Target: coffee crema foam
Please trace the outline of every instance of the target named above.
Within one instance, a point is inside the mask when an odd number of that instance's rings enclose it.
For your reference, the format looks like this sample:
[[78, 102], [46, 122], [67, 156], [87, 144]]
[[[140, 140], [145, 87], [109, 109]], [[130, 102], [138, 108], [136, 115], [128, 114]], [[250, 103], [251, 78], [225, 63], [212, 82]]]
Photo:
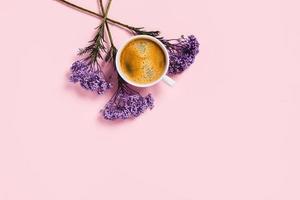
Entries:
[[128, 43], [124, 48], [121, 53], [120, 60], [120, 67], [123, 73], [127, 79], [133, 82], [140, 84], [148, 84], [153, 82], [159, 79], [163, 74], [165, 70], [166, 60], [164, 52], [160, 46], [152, 40], [146, 39], [135, 39]]

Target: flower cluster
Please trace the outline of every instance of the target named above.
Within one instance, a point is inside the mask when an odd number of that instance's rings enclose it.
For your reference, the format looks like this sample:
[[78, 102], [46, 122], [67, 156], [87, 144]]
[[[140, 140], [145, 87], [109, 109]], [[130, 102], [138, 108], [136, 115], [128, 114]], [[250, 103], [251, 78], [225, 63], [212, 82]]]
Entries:
[[150, 111], [154, 106], [154, 100], [150, 94], [144, 97], [140, 94], [134, 90], [130, 88], [127, 84], [121, 80], [121, 83], [119, 83], [119, 87], [114, 95], [101, 111], [103, 115], [104, 118], [108, 120], [125, 119], [134, 118], [145, 112], [149, 107]]
[[75, 62], [74, 62], [71, 68], [71, 74], [69, 78], [71, 82], [76, 83], [78, 82], [84, 89], [96, 92], [99, 94], [103, 94], [104, 92], [112, 87], [111, 83], [108, 83], [105, 79], [103, 74], [102, 71], [93, 69], [90, 65], [87, 64], [83, 61], [77, 61]]
[[199, 43], [194, 35], [191, 35], [187, 37], [182, 36], [181, 38], [174, 40], [169, 40], [161, 39], [161, 40], [169, 51], [169, 55], [170, 61], [169, 59], [170, 64], [168, 73], [171, 74], [177, 74], [182, 72], [188, 68], [194, 61], [196, 56], [199, 52]]

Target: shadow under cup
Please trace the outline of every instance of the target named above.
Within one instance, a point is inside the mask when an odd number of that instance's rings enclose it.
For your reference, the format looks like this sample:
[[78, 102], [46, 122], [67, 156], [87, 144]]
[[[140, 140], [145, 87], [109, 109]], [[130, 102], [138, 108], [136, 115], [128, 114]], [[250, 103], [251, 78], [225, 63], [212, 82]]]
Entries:
[[169, 57], [168, 52], [164, 45], [160, 41], [153, 37], [144, 35], [135, 36], [128, 40], [120, 49], [117, 54], [116, 60], [116, 64], [117, 70], [120, 76], [127, 82], [132, 85], [139, 87], [148, 87], [153, 85], [157, 83], [165, 77], [168, 70], [169, 62]]

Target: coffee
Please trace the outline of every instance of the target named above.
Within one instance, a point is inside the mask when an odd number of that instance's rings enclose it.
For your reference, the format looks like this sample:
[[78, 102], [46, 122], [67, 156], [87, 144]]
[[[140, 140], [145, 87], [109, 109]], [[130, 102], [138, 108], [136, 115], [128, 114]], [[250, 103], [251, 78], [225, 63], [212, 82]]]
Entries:
[[135, 39], [129, 42], [123, 49], [121, 53], [120, 60], [120, 68], [123, 73], [122, 74], [129, 80], [135, 83], [140, 84], [148, 84], [153, 82], [161, 78], [165, 71], [166, 67], [166, 57], [164, 52], [160, 46], [155, 42], [149, 39], [140, 38], [142, 39]]

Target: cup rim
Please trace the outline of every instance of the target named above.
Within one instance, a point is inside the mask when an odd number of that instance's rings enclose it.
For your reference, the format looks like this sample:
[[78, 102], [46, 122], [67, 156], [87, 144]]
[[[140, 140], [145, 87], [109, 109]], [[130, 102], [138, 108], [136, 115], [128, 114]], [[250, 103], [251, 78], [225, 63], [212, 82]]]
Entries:
[[[161, 81], [166, 74], [167, 74], [169, 66], [169, 54], [166, 48], [163, 43], [156, 38], [152, 36], [146, 35], [136, 35], [138, 36], [133, 36], [125, 42], [123, 44], [116, 54], [116, 59], [115, 61], [117, 72], [121, 77], [123, 80], [132, 85], [137, 87], [141, 87], [143, 88], [152, 86], [156, 84]], [[140, 84], [127, 79], [120, 68], [120, 57], [122, 52], [126, 46], [127, 44], [136, 39], [148, 39], [154, 42], [160, 46], [164, 53], [166, 61], [165, 66], [165, 70], [163, 74], [162, 74], [160, 78], [150, 83], [144, 84]]]

